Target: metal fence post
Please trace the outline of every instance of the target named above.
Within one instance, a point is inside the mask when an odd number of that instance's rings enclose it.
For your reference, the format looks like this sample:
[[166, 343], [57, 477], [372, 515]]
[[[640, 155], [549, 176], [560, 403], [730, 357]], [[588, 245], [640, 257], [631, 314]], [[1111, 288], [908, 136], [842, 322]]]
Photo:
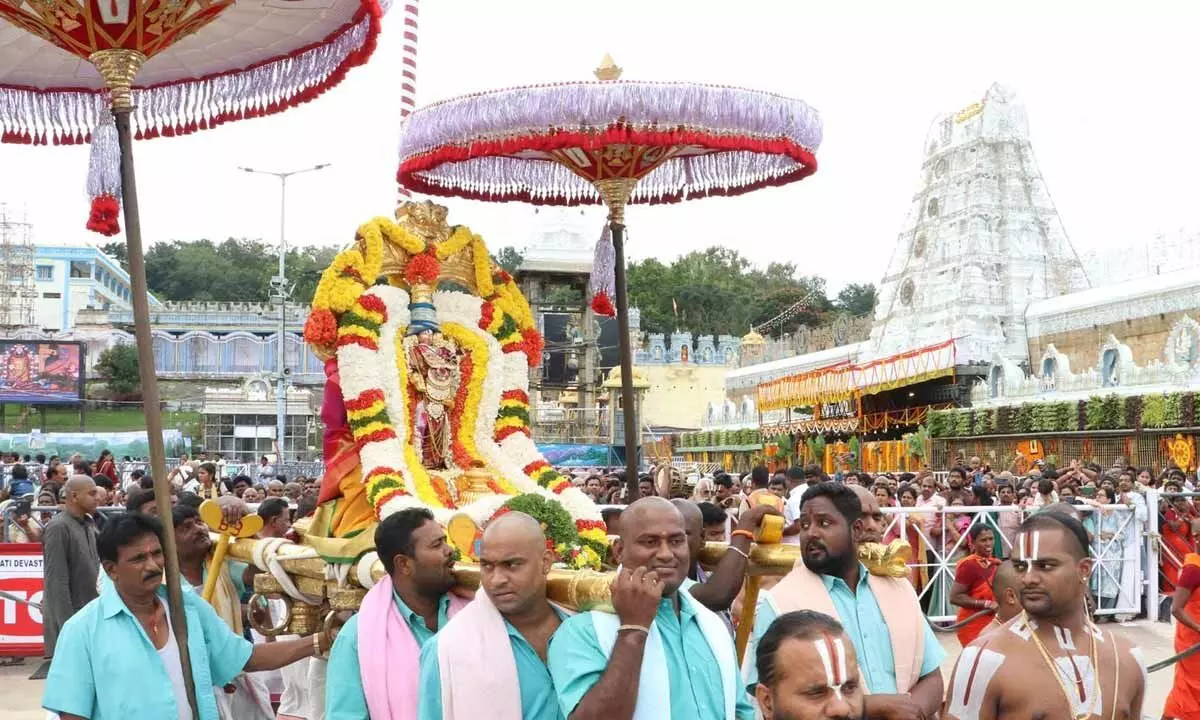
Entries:
[[1159, 503], [1159, 493], [1157, 489], [1150, 488], [1145, 491], [1145, 499], [1147, 512], [1146, 529], [1144, 539], [1144, 549], [1142, 556], [1145, 560], [1144, 575], [1147, 579], [1146, 597], [1147, 601], [1147, 619], [1155, 623], [1159, 620], [1160, 598], [1159, 578], [1160, 568], [1159, 548], [1160, 528]]

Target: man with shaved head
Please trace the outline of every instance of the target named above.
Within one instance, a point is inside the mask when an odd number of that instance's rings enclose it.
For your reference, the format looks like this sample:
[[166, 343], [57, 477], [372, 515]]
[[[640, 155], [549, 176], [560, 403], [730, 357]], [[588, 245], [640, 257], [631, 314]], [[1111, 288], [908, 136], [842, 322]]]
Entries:
[[886, 519], [879, 506], [877, 498], [873, 492], [860, 485], [847, 485], [857, 495], [862, 505], [861, 524], [854, 527], [854, 537], [856, 545], [863, 543], [881, 543], [886, 523]]
[[523, 512], [509, 512], [491, 521], [484, 530], [480, 551], [480, 591], [473, 600], [424, 646], [421, 651], [418, 720], [470, 720], [487, 717], [533, 720], [561, 720], [562, 716], [546, 660], [550, 639], [567, 615], [546, 599], [546, 579], [555, 558], [538, 521]]
[[612, 585], [612, 602], [616, 614], [595, 611], [578, 614], [563, 622], [550, 645], [549, 664], [563, 717], [578, 720], [744, 720], [754, 718], [754, 711], [738, 676], [734, 644], [721, 618], [681, 589], [687, 577], [690, 555], [684, 517], [668, 500], [652, 497], [635, 501], [622, 513], [620, 537], [614, 543], [614, 554], [621, 564]]
[[737, 527], [723, 557], [711, 573], [706, 572], [699, 564], [699, 556], [705, 545], [704, 516], [698, 504], [686, 499], [673, 499], [672, 503], [682, 515], [688, 540], [689, 553], [688, 576], [681, 587], [704, 606], [720, 614], [731, 628], [733, 623], [728, 611], [742, 587], [749, 564], [748, 556], [752, 538], [766, 514], [780, 515], [779, 511], [770, 505], [762, 504], [754, 506], [738, 518]]
[[100, 567], [96, 543], [98, 531], [93, 515], [98, 505], [97, 488], [92, 479], [85, 475], [74, 475], [69, 478], [64, 486], [65, 502], [63, 509], [48, 522], [43, 531], [44, 579], [43, 618], [45, 657], [52, 657], [59, 632], [69, 618], [98, 595], [97, 581]]
[[1020, 577], [1015, 570], [1012, 560], [1005, 560], [998, 567], [992, 581], [992, 591], [998, 605], [992, 623], [985, 632], [989, 632], [1003, 625], [1022, 612], [1020, 600]]

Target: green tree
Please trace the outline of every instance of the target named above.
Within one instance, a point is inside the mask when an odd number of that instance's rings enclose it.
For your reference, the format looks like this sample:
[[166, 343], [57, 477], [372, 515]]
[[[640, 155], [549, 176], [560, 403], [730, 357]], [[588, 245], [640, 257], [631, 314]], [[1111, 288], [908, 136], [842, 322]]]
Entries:
[[800, 303], [769, 330], [773, 333], [790, 332], [800, 325], [820, 322], [831, 307], [822, 278], [801, 276], [794, 263], [771, 263], [764, 269], [756, 268], [735, 249], [712, 247], [705, 250], [688, 253], [667, 265], [653, 258], [630, 264], [628, 271], [630, 302], [641, 310], [642, 330], [667, 333], [677, 329], [691, 332], [742, 335], [752, 326], [771, 320]]
[[112, 241], [101, 246], [101, 251], [116, 260], [124, 270], [129, 271], [128, 262], [127, 247], [125, 243], [121, 241]]
[[[270, 296], [270, 278], [278, 273], [277, 247], [255, 240], [230, 238], [218, 244], [205, 240], [159, 243], [151, 247], [146, 258], [148, 287], [159, 299], [175, 301], [223, 301], [266, 302]], [[335, 247], [301, 247], [288, 249], [285, 259], [287, 276], [294, 284], [292, 300], [301, 303], [310, 303], [321, 274], [339, 250]]]
[[136, 348], [132, 345], [124, 344], [118, 344], [103, 351], [98, 358], [95, 367], [95, 371], [104, 381], [109, 391], [116, 396], [130, 396], [139, 395], [140, 381], [137, 352]]
[[492, 256], [492, 261], [497, 265], [510, 273], [515, 273], [523, 261], [523, 254], [512, 246], [505, 246]]
[[870, 283], [863, 284], [851, 283], [843, 288], [838, 294], [833, 304], [835, 309], [843, 313], [853, 316], [868, 314], [873, 312], [877, 301], [877, 292], [875, 286]]

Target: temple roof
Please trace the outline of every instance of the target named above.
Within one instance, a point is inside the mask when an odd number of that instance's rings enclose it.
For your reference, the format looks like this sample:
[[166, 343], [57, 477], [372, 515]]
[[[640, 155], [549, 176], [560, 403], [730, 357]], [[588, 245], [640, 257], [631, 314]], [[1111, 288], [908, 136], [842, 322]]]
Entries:
[[595, 244], [603, 227], [603, 215], [596, 213], [589, 214], [581, 208], [557, 207], [536, 207], [534, 211], [532, 228], [520, 268], [521, 272], [552, 272], [576, 274], [589, 274], [592, 268]]

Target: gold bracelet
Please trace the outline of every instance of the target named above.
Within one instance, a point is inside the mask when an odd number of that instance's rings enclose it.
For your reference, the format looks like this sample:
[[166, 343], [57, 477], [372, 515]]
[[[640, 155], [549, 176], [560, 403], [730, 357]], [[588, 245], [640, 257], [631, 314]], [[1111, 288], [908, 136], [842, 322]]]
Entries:
[[751, 559], [748, 553], [733, 545], [729, 545], [726, 549], [731, 550], [741, 555], [748, 561]]
[[618, 632], [627, 631], [639, 631], [648, 635], [650, 631], [649, 627], [633, 624], [619, 625]]
[[320, 658], [322, 654], [320, 647], [320, 633], [318, 632], [312, 635], [313, 643], [312, 641], [313, 649], [313, 656]]

